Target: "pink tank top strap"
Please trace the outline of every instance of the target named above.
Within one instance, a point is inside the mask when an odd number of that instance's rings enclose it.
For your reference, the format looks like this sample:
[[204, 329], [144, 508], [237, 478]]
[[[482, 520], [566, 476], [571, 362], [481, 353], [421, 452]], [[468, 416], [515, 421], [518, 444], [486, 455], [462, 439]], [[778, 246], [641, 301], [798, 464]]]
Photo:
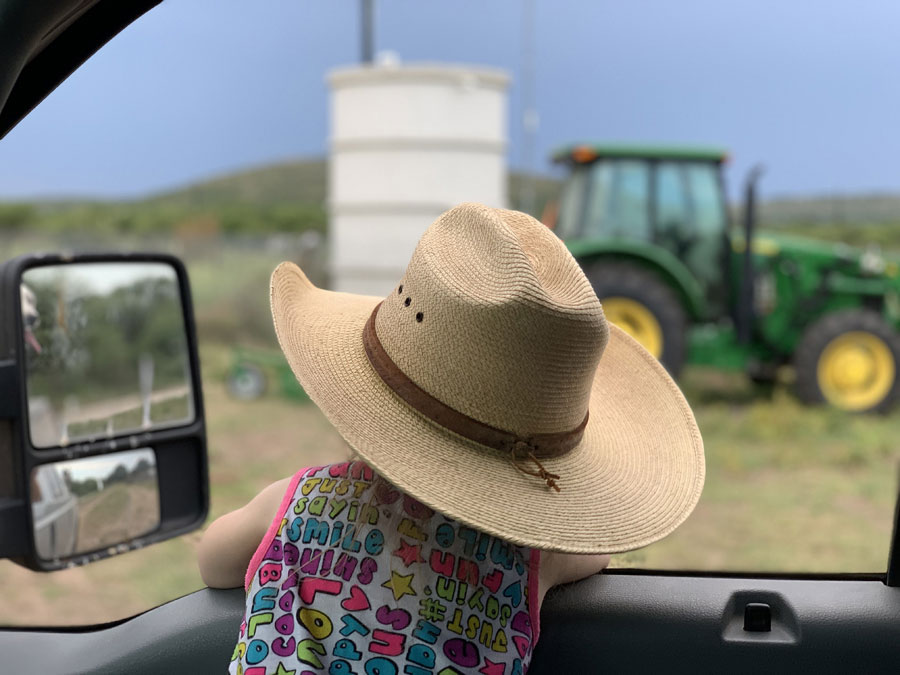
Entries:
[[307, 467], [298, 471], [292, 478], [272, 522], [251, 559], [245, 574], [244, 587], [245, 591], [249, 589], [252, 579], [256, 573], [262, 560], [276, 536], [284, 518], [286, 512], [292, 502], [299, 483], [305, 475], [319, 471], [323, 467]]
[[528, 579], [528, 585], [530, 616], [534, 634], [534, 642], [537, 643], [540, 631], [539, 584], [540, 549], [532, 549], [529, 562]]

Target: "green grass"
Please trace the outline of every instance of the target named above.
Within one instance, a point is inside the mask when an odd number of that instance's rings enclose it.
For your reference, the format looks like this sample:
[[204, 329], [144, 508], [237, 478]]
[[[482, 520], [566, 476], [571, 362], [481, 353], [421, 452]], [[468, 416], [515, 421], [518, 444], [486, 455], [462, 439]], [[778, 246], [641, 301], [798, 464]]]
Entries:
[[870, 416], [852, 415], [828, 408], [802, 406], [783, 385], [767, 395], [741, 378], [696, 369], [687, 372], [681, 383], [693, 405], [705, 444], [708, 476], [701, 501], [693, 515], [672, 536], [641, 551], [616, 557], [615, 565], [670, 569], [790, 572], [884, 572], [898, 485], [900, 415]]
[[[156, 424], [163, 424], [169, 422], [187, 420], [190, 408], [188, 395], [151, 403], [150, 412], [150, 419]], [[140, 407], [114, 415], [112, 419], [114, 430], [132, 430], [141, 428], [143, 417], [143, 409]]]
[[[696, 413], [705, 442], [708, 480], [696, 511], [673, 535], [643, 550], [616, 556], [613, 565], [663, 569], [810, 572], [884, 571], [900, 456], [900, 412], [884, 416], [853, 416], [826, 408], [802, 406], [782, 384], [771, 390], [755, 388], [743, 376], [689, 368], [680, 382]], [[306, 466], [345, 458], [349, 449], [314, 406], [295, 403], [278, 395], [277, 385], [261, 400], [241, 403], [226, 396], [224, 384], [236, 344], [248, 343], [275, 349], [266, 302], [268, 275], [280, 253], [224, 251], [189, 258], [197, 315], [208, 429], [212, 519], [245, 504], [265, 486]], [[0, 585], [9, 596], [0, 607], [0, 623], [84, 623], [125, 617], [201, 587], [194, 550], [201, 533], [196, 533], [79, 569], [41, 576], [0, 562]]]
[[[900, 458], [900, 411], [884, 416], [852, 416], [828, 409], [803, 407], [783, 385], [767, 390], [754, 388], [743, 377], [689, 368], [680, 382], [696, 413], [705, 443], [707, 463], [706, 487], [696, 511], [673, 535], [643, 550], [614, 557], [614, 565], [666, 569], [795, 572], [884, 571]], [[304, 260], [298, 251], [223, 240], [203, 215], [210, 206], [231, 198], [246, 203], [280, 203], [295, 192], [296, 199], [311, 205], [324, 192], [313, 165], [294, 168], [311, 172], [297, 188], [298, 174], [288, 165], [216, 180], [126, 207], [154, 210], [169, 219], [166, 232], [176, 232], [167, 243], [186, 260], [190, 271], [204, 377], [213, 518], [245, 504], [266, 485], [304, 466], [342, 459], [349, 450], [314, 406], [294, 403], [279, 396], [275, 385], [263, 400], [243, 403], [228, 398], [223, 383], [233, 359], [233, 348], [240, 344], [276, 349], [267, 300], [269, 275], [276, 264], [285, 258], [299, 260], [319, 284], [325, 281], [324, 252]], [[78, 569], [43, 576], [0, 561], [0, 584], [7, 596], [0, 606], [0, 624], [81, 624], [122, 618], [202, 587], [196, 564], [196, 545], [201, 533], [196, 533]], [[900, 250], [900, 227], [807, 222], [799, 224], [771, 221], [781, 231], [864, 244], [871, 241]], [[78, 223], [106, 215], [92, 206], [56, 204], [0, 209], [0, 226], [33, 217], [70, 218], [63, 213], [71, 207]], [[31, 234], [7, 241], [6, 253], [63, 246], [56, 239], [39, 246]], [[553, 195], [554, 181], [540, 184], [539, 206]], [[142, 239], [116, 239], [117, 247], [146, 248]], [[510, 194], [514, 206], [520, 193], [514, 179]], [[173, 218], [184, 213], [198, 214], [192, 222]]]
[[[742, 377], [689, 368], [682, 380], [704, 437], [707, 463], [707, 482], [698, 508], [674, 534], [649, 548], [614, 557], [613, 565], [656, 569], [791, 572], [881, 572], [885, 571], [900, 456], [900, 413], [884, 416], [855, 416], [799, 404], [784, 386], [769, 393], [749, 385]], [[202, 356], [207, 379], [204, 384], [208, 423], [212, 519], [243, 505], [268, 484], [306, 465], [337, 461], [347, 456], [348, 448], [314, 406], [294, 403], [274, 394], [253, 402], [236, 402], [225, 394], [222, 377], [231, 358], [228, 344], [203, 343]], [[0, 623], [80, 623], [109, 620], [133, 614], [201, 587], [195, 552], [199, 531], [180, 538], [79, 569], [44, 575], [14, 569], [11, 563], [0, 563], [0, 584], [9, 596], [0, 608]]]

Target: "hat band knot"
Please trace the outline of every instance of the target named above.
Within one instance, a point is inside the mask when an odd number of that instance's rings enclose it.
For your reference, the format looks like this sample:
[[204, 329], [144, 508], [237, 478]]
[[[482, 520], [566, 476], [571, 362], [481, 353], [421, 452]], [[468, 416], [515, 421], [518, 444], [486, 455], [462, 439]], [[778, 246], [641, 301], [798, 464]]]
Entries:
[[[363, 342], [366, 354], [373, 368], [388, 387], [409, 406], [436, 424], [458, 435], [486, 446], [508, 453], [512, 463], [518, 471], [543, 479], [548, 487], [560, 491], [556, 482], [560, 476], [547, 471], [538, 459], [561, 457], [579, 444], [588, 421], [588, 412], [578, 427], [566, 432], [539, 434], [525, 437], [491, 426], [454, 409], [435, 398], [412, 381], [387, 354], [376, 333], [375, 320], [382, 303], [378, 303], [368, 319], [363, 330]], [[523, 468], [520, 462], [530, 460], [537, 469]]]
[[[558, 492], [562, 489], [556, 484], [556, 480], [561, 476], [547, 471], [533, 453], [532, 447], [527, 442], [518, 441], [511, 446], [509, 451], [511, 462], [516, 469], [525, 474], [538, 477], [545, 481], [547, 487], [552, 488]], [[536, 471], [524, 468], [518, 463], [517, 451], [523, 451], [537, 468]]]

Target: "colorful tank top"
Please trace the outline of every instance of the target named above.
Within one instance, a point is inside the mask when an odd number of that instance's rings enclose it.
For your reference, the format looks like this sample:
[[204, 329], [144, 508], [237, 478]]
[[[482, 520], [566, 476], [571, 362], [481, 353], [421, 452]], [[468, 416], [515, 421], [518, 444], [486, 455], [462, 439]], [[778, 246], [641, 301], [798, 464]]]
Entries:
[[438, 514], [382, 480], [362, 461], [301, 470], [294, 476], [274, 520], [251, 561], [246, 575], [247, 605], [228, 672], [239, 675], [305, 675], [325, 673], [332, 675], [364, 675], [482, 673], [486, 675], [520, 675], [526, 672], [538, 636], [537, 591], [539, 551], [508, 543]]

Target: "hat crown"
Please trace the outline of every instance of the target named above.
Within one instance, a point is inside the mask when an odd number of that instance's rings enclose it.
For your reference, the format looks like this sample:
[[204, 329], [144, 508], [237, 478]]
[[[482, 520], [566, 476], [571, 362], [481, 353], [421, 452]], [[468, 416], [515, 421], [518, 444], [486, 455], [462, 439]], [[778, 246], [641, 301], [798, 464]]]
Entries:
[[481, 422], [522, 436], [565, 432], [579, 425], [586, 415], [595, 370], [608, 340], [609, 330], [596, 294], [572, 255], [550, 230], [527, 214], [464, 203], [442, 215], [424, 234], [415, 250], [403, 279], [378, 309], [375, 328], [379, 339], [389, 357], [415, 384], [446, 405]]

